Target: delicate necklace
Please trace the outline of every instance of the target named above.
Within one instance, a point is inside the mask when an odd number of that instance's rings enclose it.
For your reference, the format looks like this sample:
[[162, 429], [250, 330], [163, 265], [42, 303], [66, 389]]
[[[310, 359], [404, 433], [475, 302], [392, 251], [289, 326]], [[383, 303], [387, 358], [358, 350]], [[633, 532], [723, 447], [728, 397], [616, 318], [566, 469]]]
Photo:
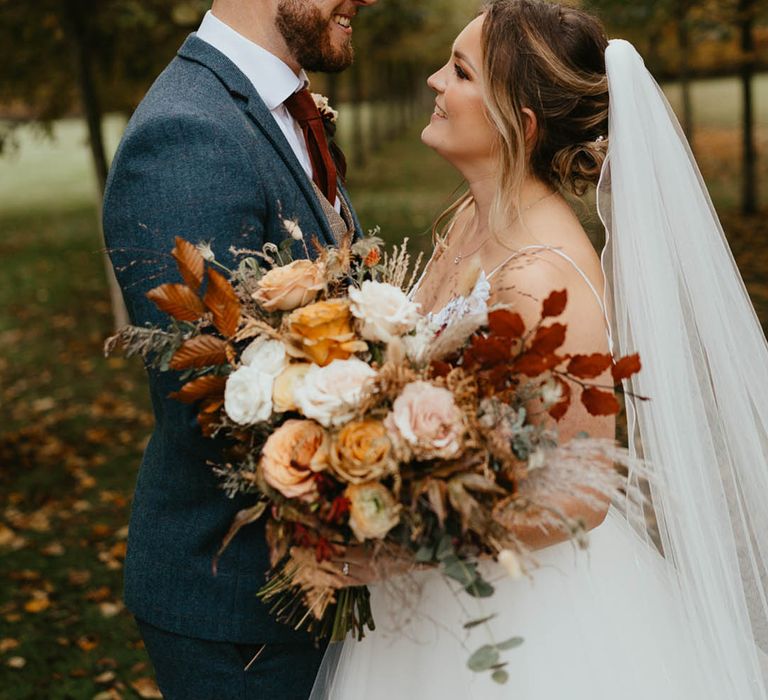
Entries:
[[[465, 254], [460, 252], [454, 257], [453, 261], [454, 265], [458, 265], [464, 258], [472, 256], [482, 248], [487, 243], [488, 239], [487, 237], [475, 250]], [[523, 209], [522, 212], [527, 211], [546, 199], [556, 194], [556, 190], [555, 190], [542, 197]], [[517, 215], [513, 221], [520, 217]]]

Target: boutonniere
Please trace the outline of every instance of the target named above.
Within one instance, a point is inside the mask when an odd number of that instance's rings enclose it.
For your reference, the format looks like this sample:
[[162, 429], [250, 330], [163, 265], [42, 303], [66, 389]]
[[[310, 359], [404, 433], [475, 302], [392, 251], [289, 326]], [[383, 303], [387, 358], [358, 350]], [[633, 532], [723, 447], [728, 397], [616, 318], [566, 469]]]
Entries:
[[326, 131], [331, 137], [335, 135], [337, 121], [339, 114], [339, 112], [331, 107], [328, 98], [321, 94], [317, 93], [310, 93], [322, 118]]

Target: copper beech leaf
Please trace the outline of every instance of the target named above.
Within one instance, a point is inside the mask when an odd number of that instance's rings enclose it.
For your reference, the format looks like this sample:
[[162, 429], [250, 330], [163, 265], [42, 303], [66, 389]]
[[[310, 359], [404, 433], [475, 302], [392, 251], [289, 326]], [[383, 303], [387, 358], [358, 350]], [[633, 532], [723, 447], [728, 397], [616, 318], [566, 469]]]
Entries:
[[605, 416], [618, 414], [620, 410], [619, 402], [613, 394], [593, 387], [587, 387], [582, 391], [581, 400], [589, 413], [594, 416]]
[[228, 360], [226, 341], [212, 335], [200, 335], [185, 341], [173, 356], [170, 362], [170, 368], [176, 370], [205, 367], [226, 364]]
[[561, 398], [559, 402], [549, 408], [549, 413], [557, 422], [566, 414], [571, 404], [571, 400], [572, 392], [570, 384], [557, 376], [556, 381], [560, 387], [561, 391]]
[[226, 278], [215, 270], [208, 270], [208, 283], [205, 295], [203, 300], [207, 308], [212, 312], [214, 324], [219, 331], [226, 337], [230, 337], [235, 334], [239, 325], [241, 314], [240, 304], [234, 289]]
[[175, 258], [180, 273], [184, 281], [193, 291], [198, 292], [203, 281], [204, 267], [204, 259], [193, 244], [179, 237], [175, 237], [175, 246], [171, 254]]
[[603, 354], [595, 353], [588, 355], [575, 355], [571, 358], [567, 367], [567, 372], [576, 377], [583, 379], [591, 379], [599, 376], [612, 365], [612, 358], [610, 354]]
[[641, 361], [638, 353], [632, 355], [620, 358], [612, 367], [612, 375], [615, 383], [617, 384], [623, 380], [628, 378], [634, 374], [640, 372], [641, 368]]
[[558, 291], [553, 291], [543, 303], [542, 310], [542, 318], [553, 317], [561, 315], [565, 309], [567, 304], [567, 290], [562, 290]]
[[206, 375], [197, 378], [183, 385], [179, 391], [171, 393], [169, 396], [184, 403], [193, 403], [205, 398], [217, 398], [223, 396], [227, 378], [222, 376], [210, 375]]
[[547, 355], [554, 352], [565, 343], [566, 329], [565, 324], [555, 323], [551, 325], [539, 328], [532, 342], [530, 351], [542, 355]]
[[492, 335], [515, 339], [521, 337], [525, 332], [525, 325], [521, 315], [505, 309], [501, 309], [490, 312], [488, 318], [488, 324]]
[[199, 297], [187, 286], [183, 284], [169, 284], [161, 285], [149, 291], [147, 296], [160, 310], [178, 320], [185, 321], [196, 321], [205, 313], [205, 309]]

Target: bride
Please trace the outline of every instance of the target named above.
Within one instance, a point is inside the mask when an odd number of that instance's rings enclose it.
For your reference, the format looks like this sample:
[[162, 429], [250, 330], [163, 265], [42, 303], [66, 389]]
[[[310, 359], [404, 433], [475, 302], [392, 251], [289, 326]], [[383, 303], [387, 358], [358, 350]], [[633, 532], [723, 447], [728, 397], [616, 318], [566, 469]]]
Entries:
[[[642, 512], [615, 504], [598, 511], [576, 511], [574, 503], [557, 504], [584, 519], [591, 531], [588, 551], [580, 552], [558, 532], [537, 531], [515, 533], [535, 550], [539, 566], [526, 577], [509, 578], [498, 564], [484, 563], [497, 592], [484, 602], [455, 592], [438, 572], [421, 573], [372, 586], [372, 605], [378, 628], [362, 641], [331, 645], [311, 697], [344, 700], [399, 698], [568, 700], [755, 700], [768, 698], [766, 567], [768, 560], [768, 353], [764, 338], [685, 140], [662, 94], [629, 43], [607, 40], [598, 21], [583, 11], [538, 0], [494, 0], [457, 37], [449, 62], [428, 80], [436, 95], [434, 113], [421, 138], [464, 175], [470, 190], [436, 225], [436, 250], [414, 293], [423, 309], [434, 314], [477, 298], [514, 306], [531, 324], [537, 321], [541, 300], [554, 289], [568, 289], [566, 353], [640, 352], [645, 368], [627, 389], [652, 400], [628, 404], [629, 448], [651, 465], [650, 497]], [[601, 262], [562, 192], [580, 196], [596, 185], [598, 209], [606, 229], [606, 248]], [[504, 653], [501, 684], [467, 669], [468, 652], [514, 635], [524, 643]], [[577, 400], [557, 426], [563, 442], [583, 431], [597, 437], [614, 437], [614, 420], [589, 416]], [[462, 630], [465, 622], [493, 615], [487, 623]]]

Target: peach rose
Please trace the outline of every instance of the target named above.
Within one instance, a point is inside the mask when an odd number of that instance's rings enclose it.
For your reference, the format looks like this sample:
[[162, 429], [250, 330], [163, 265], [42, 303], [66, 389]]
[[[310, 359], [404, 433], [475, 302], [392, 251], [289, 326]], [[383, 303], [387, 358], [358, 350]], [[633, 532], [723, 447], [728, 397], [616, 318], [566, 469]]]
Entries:
[[293, 343], [292, 354], [304, 357], [321, 366], [326, 366], [336, 359], [348, 359], [352, 354], [367, 350], [367, 344], [356, 339], [352, 329], [350, 308], [348, 300], [329, 300], [315, 303], [296, 310], [288, 317], [289, 340]]
[[367, 539], [384, 539], [390, 530], [398, 524], [401, 506], [397, 504], [393, 496], [387, 488], [380, 483], [375, 481], [361, 484], [348, 486], [344, 494], [350, 502], [350, 514], [349, 525], [358, 540], [362, 542]]
[[419, 459], [449, 459], [458, 455], [462, 448], [462, 439], [465, 431], [463, 415], [455, 403], [453, 395], [449, 390], [424, 381], [417, 381], [408, 384], [394, 402], [392, 410], [385, 420], [384, 424], [400, 448], [404, 448], [405, 452]]
[[320, 425], [311, 420], [288, 420], [269, 437], [262, 451], [262, 456], [260, 464], [265, 481], [271, 486], [287, 498], [298, 498], [309, 501], [313, 500], [318, 494], [316, 482], [314, 477], [315, 473], [322, 471], [328, 466], [328, 445], [326, 433]]
[[358, 484], [380, 478], [393, 469], [393, 464], [391, 444], [385, 427], [381, 422], [372, 420], [350, 422], [343, 427], [331, 444], [330, 453], [330, 470], [342, 481], [353, 484]]
[[311, 261], [301, 259], [284, 266], [276, 267], [269, 271], [259, 280], [258, 289], [252, 296], [258, 302], [268, 311], [290, 311], [314, 301], [325, 285], [325, 279], [323, 270], [319, 265]]
[[295, 396], [295, 390], [312, 365], [309, 363], [300, 362], [289, 364], [275, 380], [273, 388], [273, 407], [276, 412], [298, 411]]

